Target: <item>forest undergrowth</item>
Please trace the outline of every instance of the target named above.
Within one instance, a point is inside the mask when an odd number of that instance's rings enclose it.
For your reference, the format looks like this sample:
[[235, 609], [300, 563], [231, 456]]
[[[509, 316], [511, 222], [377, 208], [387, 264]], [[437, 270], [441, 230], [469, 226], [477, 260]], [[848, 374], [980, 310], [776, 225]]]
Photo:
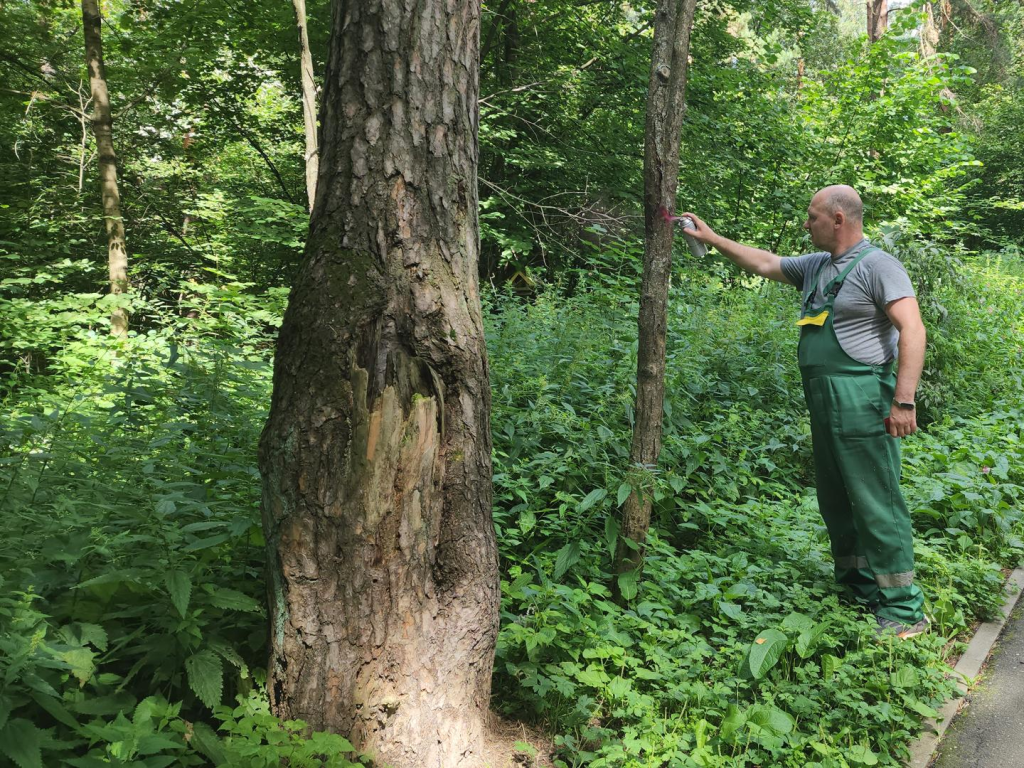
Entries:
[[[528, 299], [492, 293], [486, 300], [493, 397], [495, 517], [502, 560], [502, 615], [492, 705], [503, 714], [536, 722], [554, 736], [560, 766], [897, 766], [921, 722], [955, 691], [947, 665], [973, 621], [990, 617], [1004, 598], [1002, 570], [1021, 558], [1024, 453], [1020, 371], [1024, 330], [1021, 262], [992, 255], [971, 260], [951, 279], [923, 280], [930, 346], [922, 403], [923, 432], [904, 442], [904, 485], [917, 529], [917, 573], [934, 623], [932, 633], [906, 643], [875, 640], [872, 618], [846, 603], [832, 582], [827, 540], [812, 493], [809, 438], [796, 369], [793, 289], [740, 279], [714, 262], [684, 264], [673, 277], [669, 325], [665, 438], [661, 464], [644, 482], [654, 501], [654, 522], [642, 577], [619, 581], [625, 604], [612, 600], [612, 557], [618, 532], [616, 511], [625, 499], [636, 363], [636, 256], [624, 251], [614, 259], [625, 271], [587, 270]], [[372, 762], [339, 736], [307, 733], [302, 723], [282, 723], [270, 714], [265, 691], [266, 622], [256, 443], [269, 403], [272, 341], [285, 299], [282, 291], [256, 295], [239, 283], [186, 287], [180, 307], [149, 307], [148, 328], [119, 343], [106, 336], [104, 299], [89, 293], [21, 303], [18, 282], [0, 282], [4, 355], [33, 363], [6, 371], [0, 423], [0, 743], [4, 757], [19, 766], [200, 765], [347, 765]], [[925, 252], [901, 253], [918, 280], [942, 272]], [[134, 316], [141, 321], [148, 308], [141, 297]]]

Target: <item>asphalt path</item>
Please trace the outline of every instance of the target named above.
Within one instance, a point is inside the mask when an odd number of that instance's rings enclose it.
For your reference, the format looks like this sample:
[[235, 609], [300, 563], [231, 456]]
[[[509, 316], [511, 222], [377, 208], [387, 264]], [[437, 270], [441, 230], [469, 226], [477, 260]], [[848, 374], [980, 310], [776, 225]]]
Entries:
[[953, 721], [939, 745], [938, 756], [933, 764], [934, 768], [1024, 768], [1024, 607], [1018, 604], [993, 651], [980, 682], [969, 696], [967, 705]]

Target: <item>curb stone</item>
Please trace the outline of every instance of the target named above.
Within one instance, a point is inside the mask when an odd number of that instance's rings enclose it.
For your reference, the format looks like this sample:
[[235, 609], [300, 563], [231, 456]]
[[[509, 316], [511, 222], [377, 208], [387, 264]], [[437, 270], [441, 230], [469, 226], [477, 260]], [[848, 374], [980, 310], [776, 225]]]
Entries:
[[[971, 680], [977, 677], [1024, 589], [1024, 567], [1017, 567], [1005, 583], [1013, 592], [1001, 608], [1001, 617], [991, 622], [986, 622], [980, 625], [953, 671], [957, 679], [957, 685], [962, 695], [968, 692]], [[910, 759], [903, 764], [909, 768], [926, 768], [931, 762], [941, 737], [961, 708], [965, 700], [962, 696], [946, 702], [939, 711], [939, 719], [926, 719], [923, 723], [923, 732], [910, 746]]]

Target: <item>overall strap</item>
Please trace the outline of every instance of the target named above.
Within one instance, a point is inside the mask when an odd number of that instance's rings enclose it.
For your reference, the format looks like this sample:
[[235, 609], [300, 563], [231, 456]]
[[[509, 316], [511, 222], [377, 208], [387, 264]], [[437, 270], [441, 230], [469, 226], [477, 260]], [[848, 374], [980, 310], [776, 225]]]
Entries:
[[845, 267], [843, 271], [833, 278], [825, 287], [823, 291], [823, 296], [827, 296], [831, 291], [834, 298], [838, 293], [844, 280], [863, 258], [870, 253], [881, 250], [874, 246], [870, 246], [866, 248], [852, 260], [850, 264]]
[[[829, 294], [831, 291], [833, 300], [838, 293], [846, 277], [867, 254], [881, 249], [870, 245], [860, 253], [838, 274], [825, 285], [822, 291], [822, 297], [827, 303]], [[826, 259], [814, 276], [811, 289], [808, 293], [804, 303], [805, 311], [809, 309], [818, 289], [818, 283], [824, 269], [829, 263], [831, 259]]]

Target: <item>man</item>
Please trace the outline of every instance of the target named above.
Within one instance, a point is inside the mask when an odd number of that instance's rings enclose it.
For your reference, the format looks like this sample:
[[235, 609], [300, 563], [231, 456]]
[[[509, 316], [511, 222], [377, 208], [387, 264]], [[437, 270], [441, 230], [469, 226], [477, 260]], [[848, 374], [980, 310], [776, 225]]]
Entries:
[[[857, 601], [875, 611], [879, 632], [893, 631], [903, 640], [926, 631], [929, 623], [923, 612], [923, 594], [913, 582], [913, 554], [911, 516], [899, 489], [901, 438], [917, 431], [914, 397], [923, 366], [926, 335], [912, 286], [904, 267], [892, 256], [871, 245], [863, 236], [863, 205], [855, 189], [838, 184], [821, 189], [812, 198], [804, 225], [819, 252], [786, 258], [721, 237], [691, 212], [684, 214], [695, 222], [685, 233], [717, 249], [742, 268], [766, 278], [793, 285], [802, 290], [799, 359], [805, 396], [810, 412], [819, 507], [830, 536], [836, 579]], [[898, 373], [892, 370], [898, 350]]]

